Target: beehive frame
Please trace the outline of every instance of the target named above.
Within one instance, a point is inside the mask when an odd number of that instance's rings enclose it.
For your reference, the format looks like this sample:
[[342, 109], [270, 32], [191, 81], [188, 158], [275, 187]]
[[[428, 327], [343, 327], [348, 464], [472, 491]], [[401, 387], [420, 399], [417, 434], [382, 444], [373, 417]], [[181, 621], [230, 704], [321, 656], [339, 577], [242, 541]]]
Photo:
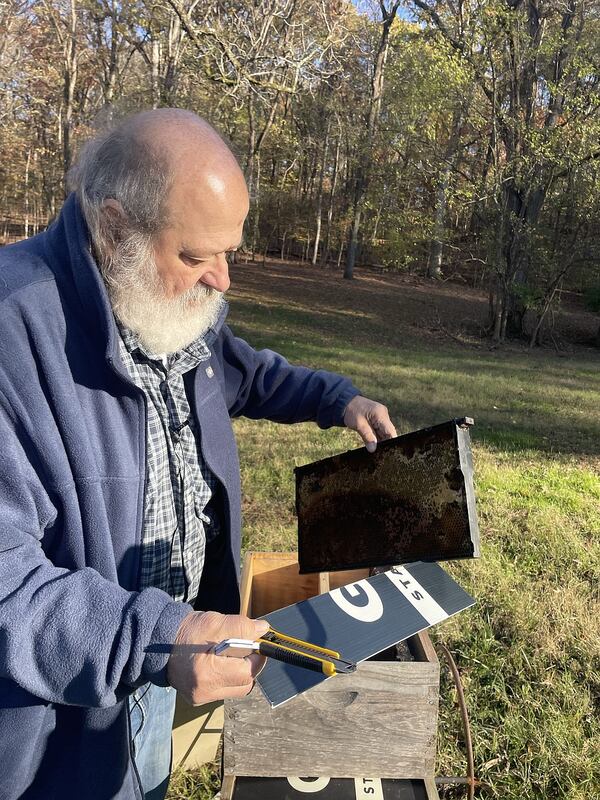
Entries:
[[300, 572], [306, 573], [350, 569], [388, 564], [479, 557], [479, 532], [476, 514], [469, 429], [473, 422], [472, 418], [464, 417], [381, 442], [373, 454], [361, 448], [296, 468], [296, 508], [298, 516], [298, 545]]

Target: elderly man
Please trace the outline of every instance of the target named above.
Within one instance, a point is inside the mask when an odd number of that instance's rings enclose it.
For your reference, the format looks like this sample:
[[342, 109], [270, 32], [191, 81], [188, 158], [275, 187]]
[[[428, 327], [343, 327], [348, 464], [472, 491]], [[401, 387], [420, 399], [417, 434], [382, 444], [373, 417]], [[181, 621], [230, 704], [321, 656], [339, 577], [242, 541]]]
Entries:
[[238, 463], [230, 418], [239, 415], [285, 422], [314, 420], [322, 427], [344, 424], [358, 431], [369, 448], [396, 433], [384, 407], [361, 396], [348, 380], [330, 373], [291, 366], [275, 352], [254, 350], [225, 326], [228, 255], [239, 246], [249, 200], [243, 176], [231, 152], [210, 125], [187, 111], [163, 110], [139, 114], [86, 146], [74, 174], [74, 189], [56, 222], [45, 233], [3, 250], [0, 255], [0, 798], [46, 800], [163, 798], [168, 780], [175, 688], [194, 704], [248, 693], [259, 663], [213, 656], [211, 646], [225, 638], [258, 636], [266, 624], [239, 616], [240, 494]]

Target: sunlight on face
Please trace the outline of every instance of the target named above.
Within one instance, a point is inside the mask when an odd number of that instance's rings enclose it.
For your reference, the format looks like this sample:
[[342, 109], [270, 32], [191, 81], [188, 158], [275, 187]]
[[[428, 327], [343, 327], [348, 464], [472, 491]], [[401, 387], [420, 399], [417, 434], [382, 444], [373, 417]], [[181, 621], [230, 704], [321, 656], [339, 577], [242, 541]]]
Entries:
[[176, 181], [169, 194], [166, 210], [169, 224], [154, 237], [154, 246], [157, 269], [169, 296], [174, 297], [183, 294], [198, 284], [225, 293], [230, 286], [228, 255], [240, 245], [243, 229], [249, 206], [248, 195], [244, 178], [236, 164], [224, 176], [216, 170], [205, 170], [188, 179]]

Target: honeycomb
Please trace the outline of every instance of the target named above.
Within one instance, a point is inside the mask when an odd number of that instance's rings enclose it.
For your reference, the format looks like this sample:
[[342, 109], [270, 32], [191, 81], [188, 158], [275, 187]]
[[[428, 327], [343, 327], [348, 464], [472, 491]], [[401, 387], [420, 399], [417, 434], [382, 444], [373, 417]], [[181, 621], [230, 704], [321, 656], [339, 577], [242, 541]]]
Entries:
[[298, 519], [299, 559], [301, 572], [337, 570], [421, 560], [425, 561], [473, 557], [478, 555], [478, 533], [472, 477], [472, 466], [468, 426], [452, 421], [411, 433], [379, 444], [375, 453], [370, 454], [363, 448], [310, 464], [296, 469], [296, 504]]

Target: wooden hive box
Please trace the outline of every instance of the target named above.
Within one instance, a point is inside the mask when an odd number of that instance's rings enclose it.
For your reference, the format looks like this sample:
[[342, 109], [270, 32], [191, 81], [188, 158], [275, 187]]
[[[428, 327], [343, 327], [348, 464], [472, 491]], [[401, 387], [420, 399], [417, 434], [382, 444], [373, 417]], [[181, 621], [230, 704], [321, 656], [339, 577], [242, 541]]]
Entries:
[[[421, 633], [406, 640], [415, 661], [368, 661], [360, 664], [355, 674], [337, 676], [272, 710], [257, 685], [246, 698], [225, 701], [222, 799], [231, 800], [235, 777], [326, 776], [356, 778], [365, 776], [424, 780], [428, 798], [438, 798], [433, 781], [439, 698], [439, 663], [427, 633]], [[299, 574], [296, 553], [254, 553], [246, 554], [242, 576], [241, 591], [241, 613], [256, 617], [368, 576], [366, 569], [332, 573]]]

